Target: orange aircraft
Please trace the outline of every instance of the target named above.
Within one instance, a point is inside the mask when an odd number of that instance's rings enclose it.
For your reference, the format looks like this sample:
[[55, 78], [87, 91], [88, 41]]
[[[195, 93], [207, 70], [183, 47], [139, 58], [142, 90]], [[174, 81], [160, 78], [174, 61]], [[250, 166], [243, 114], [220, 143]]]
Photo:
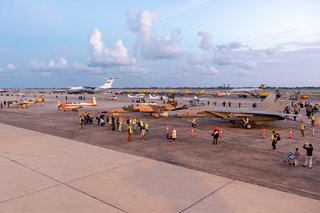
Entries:
[[64, 109], [65, 112], [68, 109], [76, 110], [80, 108], [87, 107], [93, 107], [97, 106], [95, 97], [92, 97], [90, 102], [74, 102], [70, 103], [60, 104], [60, 102], [58, 102], [58, 110], [60, 110], [60, 108]]

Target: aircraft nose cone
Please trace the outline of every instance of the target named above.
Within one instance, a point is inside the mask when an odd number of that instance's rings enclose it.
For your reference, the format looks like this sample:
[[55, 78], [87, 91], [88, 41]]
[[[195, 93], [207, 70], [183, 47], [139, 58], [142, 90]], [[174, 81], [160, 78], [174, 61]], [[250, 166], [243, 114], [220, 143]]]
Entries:
[[164, 112], [159, 115], [163, 117], [168, 117], [168, 112]]

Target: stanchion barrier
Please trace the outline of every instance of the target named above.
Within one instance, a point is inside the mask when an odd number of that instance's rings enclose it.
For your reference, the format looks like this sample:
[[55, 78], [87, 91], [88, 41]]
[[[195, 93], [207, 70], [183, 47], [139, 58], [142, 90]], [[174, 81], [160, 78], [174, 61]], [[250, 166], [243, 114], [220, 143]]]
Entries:
[[221, 128], [220, 133], [220, 138], [222, 138], [223, 137], [222, 130]]
[[314, 126], [312, 129], [312, 135], [314, 138], [315, 135]]
[[293, 138], [292, 137], [292, 129], [290, 129], [289, 139]]
[[265, 129], [263, 129], [263, 133], [262, 138], [263, 139], [267, 138], [265, 136]]
[[194, 135], [193, 126], [191, 129], [191, 136], [193, 136]]

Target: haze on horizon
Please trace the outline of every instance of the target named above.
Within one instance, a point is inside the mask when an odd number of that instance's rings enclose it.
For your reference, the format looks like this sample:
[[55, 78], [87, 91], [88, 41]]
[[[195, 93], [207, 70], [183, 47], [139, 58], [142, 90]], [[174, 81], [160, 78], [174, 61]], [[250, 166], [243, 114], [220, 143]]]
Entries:
[[1, 0], [0, 5], [0, 88], [53, 88], [84, 85], [93, 86], [100, 86], [108, 76], [120, 78], [114, 82], [114, 87], [215, 87], [229, 84], [233, 87], [240, 86], [248, 86], [255, 87], [264, 82], [268, 86], [320, 86], [320, 0], [300, 0], [222, 1], [192, 0], [136, 1], [120, 0], [115, 2], [99, 0], [90, 1], [34, 0]]

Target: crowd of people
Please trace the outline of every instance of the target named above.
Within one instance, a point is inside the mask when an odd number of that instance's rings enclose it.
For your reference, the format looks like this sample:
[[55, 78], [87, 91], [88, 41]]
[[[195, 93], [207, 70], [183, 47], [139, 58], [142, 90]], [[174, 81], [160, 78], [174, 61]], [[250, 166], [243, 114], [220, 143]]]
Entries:
[[88, 112], [83, 112], [79, 115], [80, 125], [82, 129], [85, 125], [94, 123], [94, 119], [96, 120], [97, 125], [101, 126], [105, 126], [111, 130], [114, 131], [122, 132], [124, 127], [123, 122], [125, 122], [127, 126], [128, 137], [128, 141], [132, 141], [132, 134], [139, 131], [140, 136], [143, 141], [147, 139], [147, 135], [149, 131], [149, 125], [146, 121], [142, 119], [138, 120], [134, 117], [127, 117], [120, 116], [110, 115], [107, 113], [98, 113], [95, 118], [94, 117], [94, 114], [90, 111], [86, 111]]

